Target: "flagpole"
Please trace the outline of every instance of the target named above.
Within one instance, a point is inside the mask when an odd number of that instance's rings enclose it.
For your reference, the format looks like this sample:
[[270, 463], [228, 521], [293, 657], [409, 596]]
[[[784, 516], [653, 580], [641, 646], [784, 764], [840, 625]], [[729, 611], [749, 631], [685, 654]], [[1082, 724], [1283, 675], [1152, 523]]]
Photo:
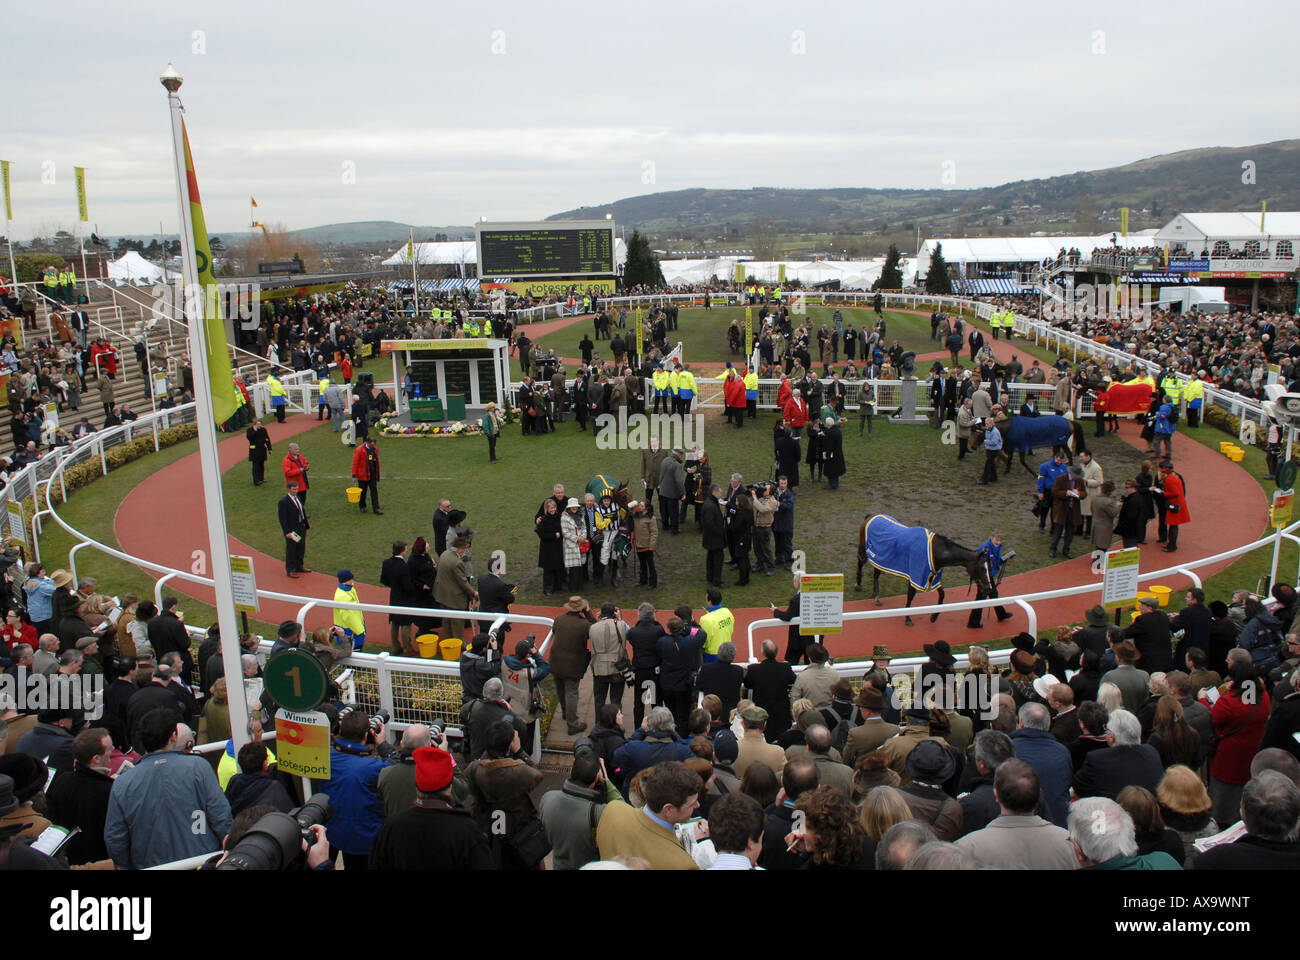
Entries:
[[418, 325], [419, 311], [419, 301], [418, 278], [416, 266], [418, 256], [415, 250], [413, 240], [413, 230], [410, 236], [410, 243], [408, 248], [411, 254], [413, 279], [414, 309], [414, 320]]
[[[195, 254], [182, 123], [183, 107], [177, 92], [183, 81], [170, 62], [159, 80], [168, 92], [178, 205], [181, 223], [180, 237], [185, 294], [182, 305], [188, 322], [188, 336], [197, 415], [196, 423], [200, 449], [201, 472], [224, 672], [227, 678], [242, 678], [240, 635], [236, 618], [217, 444], [215, 418], [208, 363], [203, 307], [207, 299], [201, 287]], [[243, 682], [231, 682], [227, 685], [231, 734], [236, 753], [248, 741], [247, 722], [249, 715]]]

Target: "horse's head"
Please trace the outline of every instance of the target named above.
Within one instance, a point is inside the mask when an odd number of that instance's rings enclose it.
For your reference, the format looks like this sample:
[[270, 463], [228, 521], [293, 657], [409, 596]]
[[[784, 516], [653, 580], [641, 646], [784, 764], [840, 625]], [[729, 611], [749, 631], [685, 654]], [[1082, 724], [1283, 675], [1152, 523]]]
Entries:
[[988, 555], [986, 550], [980, 550], [965, 566], [971, 581], [987, 592], [992, 588], [989, 581], [987, 563]]
[[612, 492], [612, 496], [615, 503], [621, 507], [626, 508], [631, 499], [630, 494], [627, 488], [627, 481], [622, 481]]

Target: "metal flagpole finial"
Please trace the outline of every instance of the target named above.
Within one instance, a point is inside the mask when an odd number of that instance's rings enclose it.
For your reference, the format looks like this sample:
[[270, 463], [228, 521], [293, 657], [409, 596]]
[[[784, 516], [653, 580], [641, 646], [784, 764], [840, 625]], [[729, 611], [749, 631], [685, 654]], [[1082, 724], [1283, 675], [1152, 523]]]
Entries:
[[177, 92], [183, 83], [183, 78], [176, 70], [170, 60], [160, 78], [160, 83], [171, 93]]

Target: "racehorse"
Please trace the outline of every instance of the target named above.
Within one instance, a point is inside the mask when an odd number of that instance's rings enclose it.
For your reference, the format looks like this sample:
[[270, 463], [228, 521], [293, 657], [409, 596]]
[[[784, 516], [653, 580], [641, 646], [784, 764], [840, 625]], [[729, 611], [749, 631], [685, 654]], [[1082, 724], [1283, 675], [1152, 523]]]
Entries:
[[[919, 526], [909, 527], [887, 515], [872, 515], [865, 519], [859, 530], [857, 576], [856, 590], [861, 591], [863, 566], [869, 563], [873, 569], [873, 598], [878, 606], [883, 604], [878, 597], [880, 576], [884, 572], [905, 579], [908, 584], [906, 607], [910, 608], [917, 592], [937, 590], [940, 605], [944, 602], [945, 592], [941, 584], [942, 568], [952, 566], [964, 567], [972, 581], [985, 591], [990, 591], [984, 552], [965, 548], [946, 537]], [[904, 622], [909, 626], [915, 625], [908, 615]], [[932, 613], [930, 620], [935, 622], [940, 614]]]
[[593, 494], [598, 501], [607, 494], [611, 496], [615, 504], [625, 509], [632, 498], [627, 486], [627, 481], [617, 482], [604, 475], [596, 475], [590, 480], [585, 489], [585, 493]]
[[[1003, 440], [1002, 456], [1006, 464], [1004, 475], [1009, 474], [1012, 466], [1011, 451], [1018, 452], [1020, 464], [1032, 475], [1037, 476], [1037, 470], [1026, 463], [1026, 452], [1041, 447], [1051, 446], [1054, 452], [1059, 449], [1064, 450], [1068, 456], [1083, 449], [1087, 446], [1082, 422], [1055, 415], [1046, 415], [1035, 417], [1010, 415], [998, 424]], [[972, 449], [981, 446], [986, 432], [984, 426], [980, 424], [972, 429]]]
[[1081, 387], [1103, 398], [1105, 414], [1117, 416], [1136, 415], [1145, 415], [1149, 410], [1152, 397], [1158, 389], [1145, 381], [1122, 383], [1083, 380], [1077, 383]]

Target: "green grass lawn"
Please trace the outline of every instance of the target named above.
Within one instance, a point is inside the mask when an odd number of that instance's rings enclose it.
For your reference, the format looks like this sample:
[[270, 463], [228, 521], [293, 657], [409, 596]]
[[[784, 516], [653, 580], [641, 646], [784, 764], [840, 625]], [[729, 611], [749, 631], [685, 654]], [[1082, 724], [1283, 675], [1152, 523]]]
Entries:
[[[638, 451], [598, 451], [593, 436], [568, 421], [553, 435], [525, 438], [511, 425], [497, 448], [502, 463], [489, 466], [485, 443], [468, 438], [379, 440], [385, 480], [381, 481], [382, 518], [362, 513], [345, 499], [351, 453], [325, 425], [299, 436], [303, 452], [313, 464], [308, 564], [318, 570], [352, 569], [363, 582], [377, 583], [379, 567], [393, 540], [432, 535], [432, 512], [443, 495], [469, 513], [468, 523], [478, 532], [473, 553], [481, 570], [494, 549], [506, 551], [508, 580], [520, 583], [520, 602], [543, 603], [533, 517], [556, 481], [580, 495], [593, 475], [601, 473], [630, 482], [635, 497], [640, 495]], [[1035, 479], [1018, 466], [997, 487], [977, 487], [983, 457], [957, 462], [955, 446], [942, 445], [939, 432], [924, 426], [893, 426], [877, 417], [872, 436], [858, 437], [856, 420], [846, 421], [845, 449], [848, 471], [837, 492], [809, 480], [804, 466], [797, 492], [795, 547], [807, 551], [809, 571], [855, 571], [858, 528], [868, 514], [889, 513], [910, 524], [924, 524], [974, 548], [996, 528], [1019, 553], [1014, 573], [1048, 564], [1048, 544], [1030, 513]], [[750, 481], [771, 477], [773, 413], [764, 413], [738, 431], [710, 411], [704, 423], [704, 444], [713, 464], [715, 482], [724, 484], [734, 470]], [[242, 466], [225, 475], [226, 499], [231, 533], [275, 557], [281, 548], [274, 507], [281, 492], [273, 485], [253, 490]], [[692, 513], [680, 537], [660, 535], [658, 600], [701, 602], [705, 559]], [[780, 570], [773, 578], [759, 573], [747, 587], [728, 590], [728, 603], [758, 607], [790, 595], [789, 576]], [[1126, 443], [1107, 436], [1094, 449], [1110, 475], [1133, 474], [1141, 455]], [[647, 597], [635, 585], [599, 595], [628, 607]], [[900, 593], [901, 580], [882, 578], [882, 593]]]
[[[183, 457], [198, 452], [198, 440], [189, 440], [119, 467], [87, 487], [71, 492], [69, 502], [58, 507], [61, 517], [76, 529], [100, 542], [121, 549], [114, 530], [116, 509], [126, 494], [151, 474]], [[99, 580], [101, 591], [121, 597], [132, 592], [142, 599], [153, 599], [156, 576], [132, 564], [109, 556], [92, 548], [84, 548], [77, 553], [77, 572], [79, 576], [93, 576]], [[48, 570], [68, 566], [68, 551], [77, 541], [53, 521], [46, 517], [46, 525], [40, 537], [42, 556]], [[216, 621], [216, 611], [213, 606], [185, 596], [180, 605], [188, 624], [205, 627]], [[275, 625], [251, 619], [248, 624], [253, 631], [268, 636], [274, 636]], [[165, 535], [165, 527], [160, 527], [159, 536]]]

